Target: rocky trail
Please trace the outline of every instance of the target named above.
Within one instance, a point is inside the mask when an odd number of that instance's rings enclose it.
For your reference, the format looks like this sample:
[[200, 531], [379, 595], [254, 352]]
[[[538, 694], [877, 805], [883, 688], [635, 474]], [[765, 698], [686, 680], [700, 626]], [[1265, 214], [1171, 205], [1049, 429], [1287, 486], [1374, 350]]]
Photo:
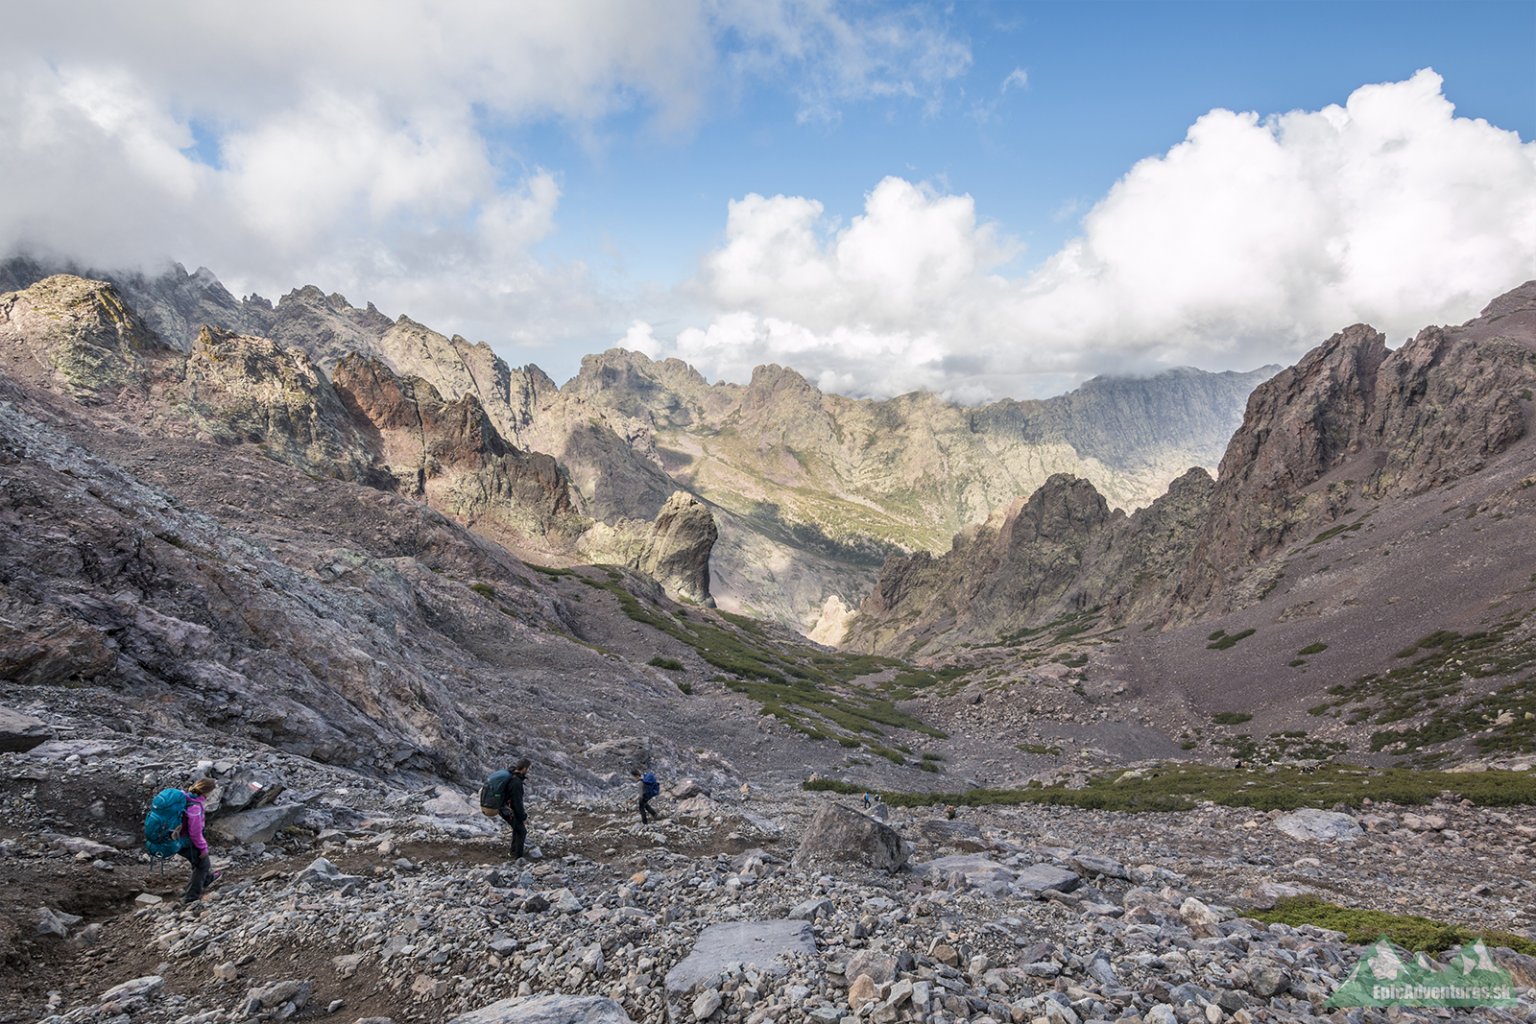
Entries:
[[[667, 1021], [982, 1024], [1117, 1021], [1169, 1024], [1436, 1019], [1449, 1011], [1326, 1010], [1324, 1003], [1358, 960], [1361, 949], [1334, 931], [1259, 922], [1241, 915], [1298, 893], [1475, 928], [1536, 935], [1536, 808], [1484, 809], [1450, 801], [1412, 810], [1381, 805], [1346, 814], [1321, 809], [1284, 814], [1208, 805], [1180, 814], [1135, 814], [1039, 806], [964, 808], [953, 821], [932, 809], [859, 808], [856, 800], [768, 787], [745, 804], [683, 779], [663, 799], [668, 818], [643, 828], [635, 819], [627, 781], [578, 799], [545, 797], [535, 776], [529, 790], [531, 859], [509, 864], [499, 822], [479, 816], [464, 794], [440, 785], [383, 784], [333, 767], [241, 750], [195, 767], [222, 780], [209, 831], [223, 880], [199, 905], [178, 902], [186, 865], [152, 866], [137, 848], [140, 810], [160, 778], [188, 773], [190, 750], [142, 748], [96, 757], [88, 741], [68, 740], [0, 756], [0, 897], [6, 929], [0, 933], [0, 1022], [218, 1024], [284, 1020], [359, 1022]], [[1520, 1006], [1454, 1012], [1463, 1020], [1536, 1021], [1536, 959], [1499, 949], [1494, 956], [1526, 990]]]

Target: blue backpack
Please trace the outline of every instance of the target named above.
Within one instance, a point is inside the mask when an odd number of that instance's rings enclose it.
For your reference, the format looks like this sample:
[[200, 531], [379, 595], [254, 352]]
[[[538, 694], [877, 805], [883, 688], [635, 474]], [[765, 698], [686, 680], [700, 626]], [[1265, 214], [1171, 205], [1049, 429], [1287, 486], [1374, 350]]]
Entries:
[[654, 773], [647, 771], [642, 775], [643, 795], [647, 797], [654, 797], [660, 794], [661, 789], [658, 781]]
[[165, 788], [156, 795], [145, 818], [144, 827], [145, 838], [144, 847], [153, 857], [168, 858], [177, 855], [189, 840], [182, 834], [187, 801], [187, 794], [179, 788]]

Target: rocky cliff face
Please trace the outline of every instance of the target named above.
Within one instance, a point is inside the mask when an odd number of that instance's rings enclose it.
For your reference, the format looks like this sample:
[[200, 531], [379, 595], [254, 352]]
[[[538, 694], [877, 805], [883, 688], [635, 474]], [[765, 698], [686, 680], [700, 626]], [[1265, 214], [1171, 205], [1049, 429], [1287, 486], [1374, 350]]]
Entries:
[[1090, 608], [1118, 621], [1182, 622], [1250, 607], [1273, 591], [1300, 544], [1359, 527], [1375, 508], [1444, 487], [1482, 471], [1526, 436], [1536, 384], [1536, 282], [1496, 299], [1480, 317], [1458, 328], [1430, 327], [1397, 351], [1388, 351], [1383, 335], [1360, 324], [1334, 336], [1254, 391], [1242, 424], [1230, 441], [1215, 483], [1200, 469], [1184, 475], [1159, 500], [1127, 517], [1101, 514], [1092, 485], [1055, 477], [1023, 503], [1014, 503], [981, 529], [958, 533], [949, 554], [891, 560], [852, 625], [851, 643], [875, 651], [906, 650], [914, 643], [936, 649], [1016, 633]]
[[1178, 589], [1177, 600], [1185, 615], [1245, 600], [1239, 581], [1292, 540], [1327, 528], [1363, 503], [1417, 494], [1477, 472], [1527, 433], [1531, 390], [1536, 384], [1536, 285], [1533, 281], [1495, 300], [1480, 317], [1460, 327], [1428, 327], [1397, 351], [1388, 351], [1382, 334], [1359, 324], [1333, 337], [1255, 391], [1244, 420], [1224, 455], [1209, 517]]
[[[0, 298], [0, 353], [17, 378], [82, 399], [109, 405], [106, 413], [132, 428], [230, 446], [256, 446], [271, 458], [314, 475], [354, 481], [424, 501], [516, 552], [562, 563], [578, 558], [622, 564], [654, 573], [663, 584], [693, 600], [708, 600], [708, 560], [716, 534], [708, 509], [698, 503], [659, 509], [665, 517], [599, 524], [581, 513], [568, 479], [552, 456], [517, 447], [501, 433], [473, 391], [447, 398], [429, 380], [399, 375], [382, 358], [348, 355], [335, 368], [335, 384], [305, 350], [267, 339], [204, 326], [185, 354], [156, 340], [111, 285], [60, 275]], [[491, 358], [488, 351], [402, 323], [385, 332], [386, 347], [401, 352], [456, 351], [465, 356], [457, 363], [421, 356], [439, 378], [467, 388]]]

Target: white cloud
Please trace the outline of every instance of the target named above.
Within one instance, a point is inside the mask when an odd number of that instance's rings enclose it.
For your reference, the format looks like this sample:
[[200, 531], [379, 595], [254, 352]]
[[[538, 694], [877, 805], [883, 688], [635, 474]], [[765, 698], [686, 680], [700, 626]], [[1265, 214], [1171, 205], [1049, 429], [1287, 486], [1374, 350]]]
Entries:
[[1029, 89], [1029, 76], [1025, 69], [1016, 67], [1006, 76], [999, 90], [1000, 93], [1005, 93], [1011, 88]]
[[604, 0], [509, 4], [491, 0], [330, 0], [322, 4], [285, 0], [250, 6], [165, 0], [148, 12], [140, 5], [31, 4], [9, 11], [0, 41], [0, 257], [23, 248], [100, 267], [156, 267], [171, 259], [212, 267], [232, 285], [272, 294], [310, 281], [447, 328], [502, 342], [589, 344], [632, 316], [602, 292], [584, 266], [540, 259], [535, 248], [556, 231], [561, 176], [511, 151], [505, 130], [532, 122], [559, 123], [579, 139], [599, 139], [610, 120], [633, 117], [662, 132], [687, 131], [715, 95], [756, 75], [826, 108], [890, 94], [925, 101], [964, 68], [969, 55], [916, 12], [852, 10], [821, 0], [660, 0], [643, 4]]
[[1244, 369], [1293, 358], [1350, 322], [1369, 321], [1398, 342], [1425, 324], [1462, 322], [1500, 291], [1536, 276], [1536, 145], [1479, 120], [1455, 117], [1437, 74], [1426, 69], [1404, 82], [1361, 87], [1343, 105], [1270, 117], [1213, 109], [1168, 153], [1140, 161], [1082, 218], [1082, 233], [1027, 276], [1005, 280], [997, 271], [1015, 248], [995, 227], [977, 221], [973, 201], [888, 177], [867, 196], [864, 214], [845, 227], [827, 221], [820, 202], [800, 197], [751, 195], [730, 205], [724, 244], [705, 259], [699, 280], [722, 312], [710, 327], [682, 332], [674, 347], [706, 370], [741, 379], [751, 362], [786, 361], [813, 378], [853, 379], [855, 392], [885, 395], [924, 385], [958, 395], [1043, 394], [1089, 374], [1183, 365]]

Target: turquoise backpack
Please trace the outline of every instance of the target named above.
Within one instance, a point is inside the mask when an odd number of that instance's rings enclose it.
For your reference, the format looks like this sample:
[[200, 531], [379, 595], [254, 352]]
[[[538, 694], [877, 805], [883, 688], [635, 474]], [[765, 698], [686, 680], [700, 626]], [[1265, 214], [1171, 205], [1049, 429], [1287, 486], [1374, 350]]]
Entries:
[[179, 788], [165, 788], [155, 796], [144, 822], [145, 848], [153, 857], [168, 858], [177, 855], [189, 840], [182, 834], [187, 801], [187, 794]]

